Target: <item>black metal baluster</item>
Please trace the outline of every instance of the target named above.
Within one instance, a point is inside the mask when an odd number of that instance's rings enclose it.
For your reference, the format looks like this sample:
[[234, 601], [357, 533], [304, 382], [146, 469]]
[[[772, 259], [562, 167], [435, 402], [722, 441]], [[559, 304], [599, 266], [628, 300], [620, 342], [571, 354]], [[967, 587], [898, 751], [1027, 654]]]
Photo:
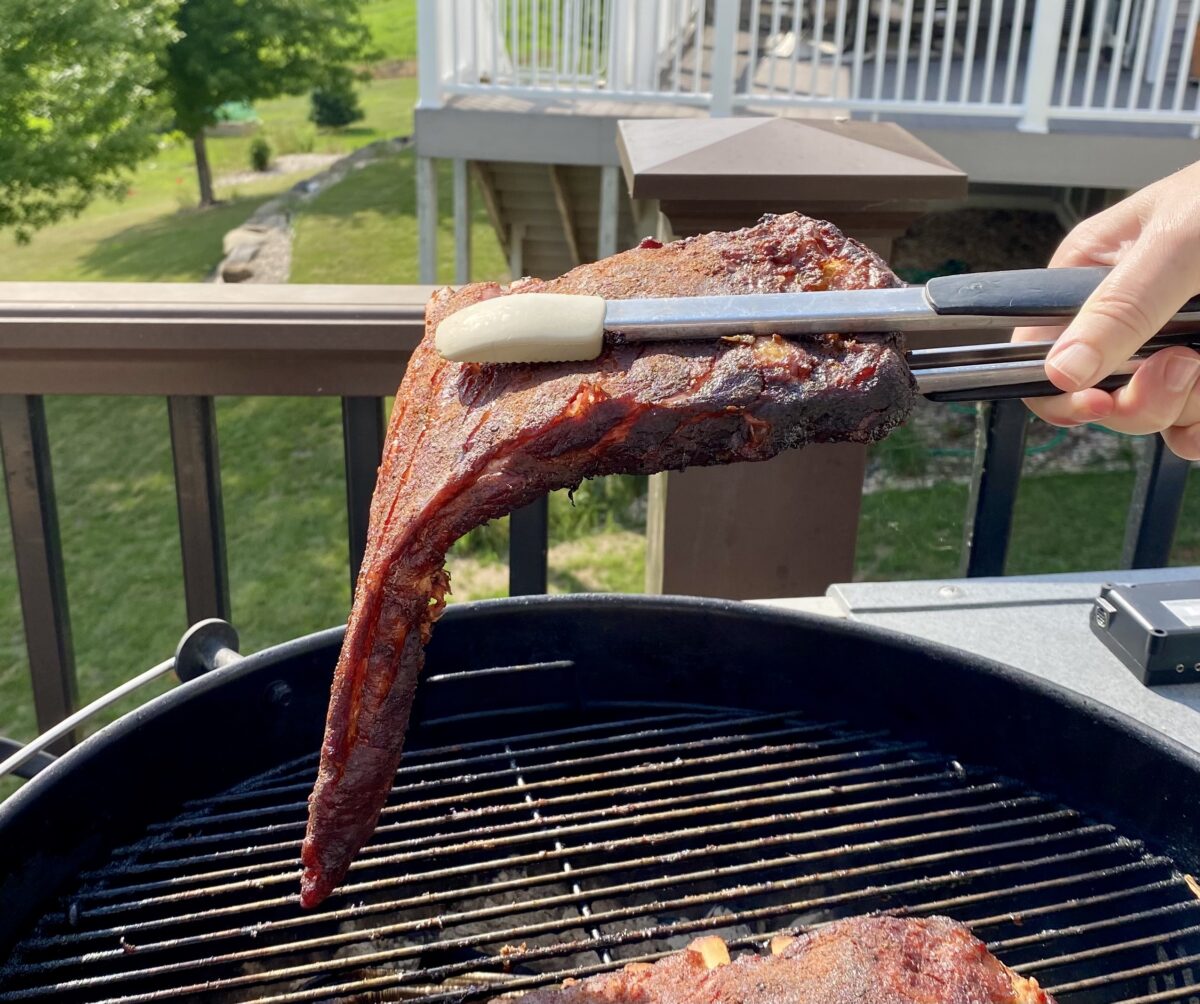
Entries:
[[548, 551], [548, 496], [544, 496], [533, 503], [513, 512], [510, 517], [509, 570], [509, 595], [546, 594], [548, 581], [547, 563]]
[[[28, 780], [53, 763], [56, 758], [53, 754], [41, 751], [12, 771], [13, 776]], [[7, 759], [8, 757], [21, 751], [25, 744], [6, 738], [0, 738], [0, 761]]]
[[230, 620], [230, 602], [215, 407], [212, 397], [172, 396], [167, 398], [177, 498], [187, 619], [189, 623], [213, 617]]
[[375, 397], [343, 397], [342, 402], [342, 421], [343, 425], [350, 568], [350, 581], [352, 593], [356, 584], [366, 545], [371, 503], [383, 450], [385, 434], [383, 399]]
[[1138, 462], [1137, 475], [1127, 521], [1121, 563], [1123, 568], [1151, 568], [1165, 566], [1168, 562], [1182, 505], [1190, 464], [1169, 450], [1160, 436], [1147, 437]]
[[965, 577], [1003, 575], [1011, 533], [1015, 501], [1022, 467], [1028, 413], [1021, 400], [1002, 400], [978, 404], [975, 457], [964, 529], [964, 540], [961, 572]]
[[[66, 587], [56, 508], [44, 404], [40, 396], [0, 395], [0, 440], [20, 597], [38, 729], [43, 732], [74, 711], [77, 701], [77, 686]], [[72, 744], [73, 738], [55, 744], [50, 749], [59, 753]]]

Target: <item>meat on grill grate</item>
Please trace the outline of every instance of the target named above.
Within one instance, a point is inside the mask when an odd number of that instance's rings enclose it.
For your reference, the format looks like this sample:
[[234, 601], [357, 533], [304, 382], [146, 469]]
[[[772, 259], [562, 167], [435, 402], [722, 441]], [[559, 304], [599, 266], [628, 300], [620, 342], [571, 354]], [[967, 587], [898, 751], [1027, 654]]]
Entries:
[[722, 939], [710, 936], [696, 940], [688, 949], [653, 964], [640, 963], [552, 989], [534, 991], [520, 998], [520, 1004], [865, 1004], [1055, 1004], [1033, 979], [1024, 978], [1001, 963], [962, 925], [948, 918], [907, 919], [879, 916], [844, 920], [798, 938], [773, 938], [771, 955], [746, 954], [732, 960]]
[[[701, 935], [721, 935], [731, 953], [758, 952], [773, 935], [885, 910], [902, 917], [951, 916], [967, 924], [995, 956], [1024, 976], [1035, 976], [1061, 1004], [1195, 1004], [1200, 997], [1200, 900], [1172, 860], [1015, 782], [912, 741], [792, 713], [730, 708], [577, 706], [577, 688], [591, 673], [565, 660], [506, 667], [454, 660], [455, 671], [428, 679], [431, 703], [454, 713], [442, 723], [428, 717], [410, 743], [376, 835], [324, 910], [300, 910], [292, 886], [315, 756], [282, 762], [158, 817], [136, 841], [112, 851], [53, 903], [0, 964], [0, 1001], [133, 1004], [164, 1000], [309, 1002], [405, 1000], [415, 1004], [477, 1004], [679, 952]], [[722, 679], [737, 680], [737, 664], [719, 656], [696, 664], [695, 679], [708, 693], [723, 695]], [[551, 730], [533, 721], [521, 695], [559, 702]], [[610, 683], [629, 684], [642, 671], [615, 659], [604, 673]], [[471, 719], [472, 738], [462, 741], [460, 713], [487, 701], [488, 714]], [[267, 666], [241, 694], [257, 694], [278, 668]], [[801, 679], [783, 660], [774, 666], [799, 694]], [[588, 618], [581, 632], [591, 638], [604, 622]], [[308, 659], [292, 680], [312, 679]], [[495, 698], [497, 673], [511, 683]], [[489, 695], [466, 704], [460, 694]]]
[[449, 546], [467, 531], [584, 478], [613, 473], [640, 473], [769, 458], [784, 449], [814, 442], [873, 442], [905, 419], [915, 394], [896, 335], [819, 336], [800, 342], [774, 337], [747, 337], [706, 344], [611, 346], [594, 362], [530, 366], [485, 366], [447, 362], [436, 353], [431, 336], [441, 319], [471, 303], [501, 295], [547, 292], [596, 294], [608, 298], [890, 287], [899, 282], [879, 257], [829, 224], [793, 214], [765, 217], [757, 226], [733, 233], [703, 235], [660, 247], [655, 241], [547, 282], [526, 279], [506, 291], [492, 282], [436, 293], [428, 308], [425, 339], [414, 353], [399, 392], [372, 506], [368, 544], [332, 689], [325, 736], [303, 852], [302, 902], [313, 907], [341, 882], [354, 855], [372, 833], [397, 767], [426, 642], [450, 584], [443, 562]]

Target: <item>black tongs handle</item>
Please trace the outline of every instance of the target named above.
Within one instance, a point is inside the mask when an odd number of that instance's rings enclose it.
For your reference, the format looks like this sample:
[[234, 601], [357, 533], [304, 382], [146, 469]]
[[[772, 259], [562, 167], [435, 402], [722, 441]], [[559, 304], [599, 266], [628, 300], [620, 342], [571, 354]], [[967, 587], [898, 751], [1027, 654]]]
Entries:
[[[1075, 315], [1112, 269], [1105, 267], [1077, 267], [1056, 269], [1031, 269], [978, 273], [939, 277], [929, 280], [925, 285], [926, 296], [933, 309], [940, 315], [972, 315], [1030, 317], [1069, 317]], [[1200, 294], [1180, 308], [1180, 313], [1200, 310]]]
[[[1058, 396], [1063, 392], [1046, 380], [1026, 383], [930, 392], [925, 395], [930, 400], [946, 403], [959, 402], [965, 403]], [[1113, 374], [1094, 385], [1101, 390], [1112, 391], [1126, 385], [1131, 378], [1131, 374]]]

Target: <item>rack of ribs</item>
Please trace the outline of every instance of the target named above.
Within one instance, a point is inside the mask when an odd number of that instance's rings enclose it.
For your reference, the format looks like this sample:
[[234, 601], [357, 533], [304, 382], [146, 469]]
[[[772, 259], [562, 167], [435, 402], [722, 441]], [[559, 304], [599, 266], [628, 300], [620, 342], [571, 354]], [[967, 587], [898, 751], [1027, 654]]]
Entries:
[[881, 258], [828, 223], [793, 214], [765, 217], [757, 225], [736, 232], [701, 235], [665, 245], [652, 241], [549, 281], [524, 279], [507, 288], [485, 282], [435, 293], [427, 308], [425, 336], [411, 358], [397, 396], [372, 505], [367, 546], [336, 670], [303, 853], [302, 903], [316, 906], [342, 881], [353, 858], [373, 831], [398, 765], [425, 646], [450, 586], [443, 562], [450, 544], [470, 530], [557, 489], [575, 487], [585, 478], [768, 459], [783, 450], [811, 443], [872, 442], [905, 420], [916, 395], [898, 334], [809, 336], [799, 340], [748, 335], [712, 342], [622, 344], [613, 337], [599, 358], [579, 364], [487, 365], [448, 362], [434, 348], [433, 333], [443, 317], [490, 297], [557, 292], [620, 298], [891, 287], [900, 283]]
[[491, 1004], [703, 1004], [1055, 1004], [1035, 980], [1022, 977], [996, 959], [963, 925], [943, 917], [916, 919], [876, 916], [843, 920], [796, 938], [778, 936], [771, 942], [771, 955], [746, 954], [731, 960], [727, 946], [716, 936], [700, 938], [686, 949], [654, 963], [633, 963], [623, 969], [512, 998], [499, 998]]

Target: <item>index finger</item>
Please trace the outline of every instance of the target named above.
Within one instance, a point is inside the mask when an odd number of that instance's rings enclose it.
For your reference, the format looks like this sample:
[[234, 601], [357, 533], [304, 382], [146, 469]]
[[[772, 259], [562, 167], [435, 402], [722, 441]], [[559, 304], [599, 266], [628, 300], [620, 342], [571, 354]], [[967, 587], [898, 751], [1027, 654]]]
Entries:
[[1147, 230], [1136, 243], [1123, 254], [1111, 272], [1090, 297], [1048, 354], [1046, 364], [1047, 379], [1066, 392], [1086, 389], [1113, 372], [1159, 330], [1200, 287], [1200, 240], [1155, 228]]
[[[1074, 228], [1058, 246], [1047, 264], [1049, 268], [1100, 266], [1113, 266], [1135, 242], [1125, 235], [1136, 232], [1134, 226], [1141, 227], [1136, 217], [1131, 218], [1127, 207], [1122, 204], [1088, 219]], [[1056, 341], [1067, 328], [1064, 324], [1057, 326], [1020, 327], [1013, 330], [1012, 341]]]

